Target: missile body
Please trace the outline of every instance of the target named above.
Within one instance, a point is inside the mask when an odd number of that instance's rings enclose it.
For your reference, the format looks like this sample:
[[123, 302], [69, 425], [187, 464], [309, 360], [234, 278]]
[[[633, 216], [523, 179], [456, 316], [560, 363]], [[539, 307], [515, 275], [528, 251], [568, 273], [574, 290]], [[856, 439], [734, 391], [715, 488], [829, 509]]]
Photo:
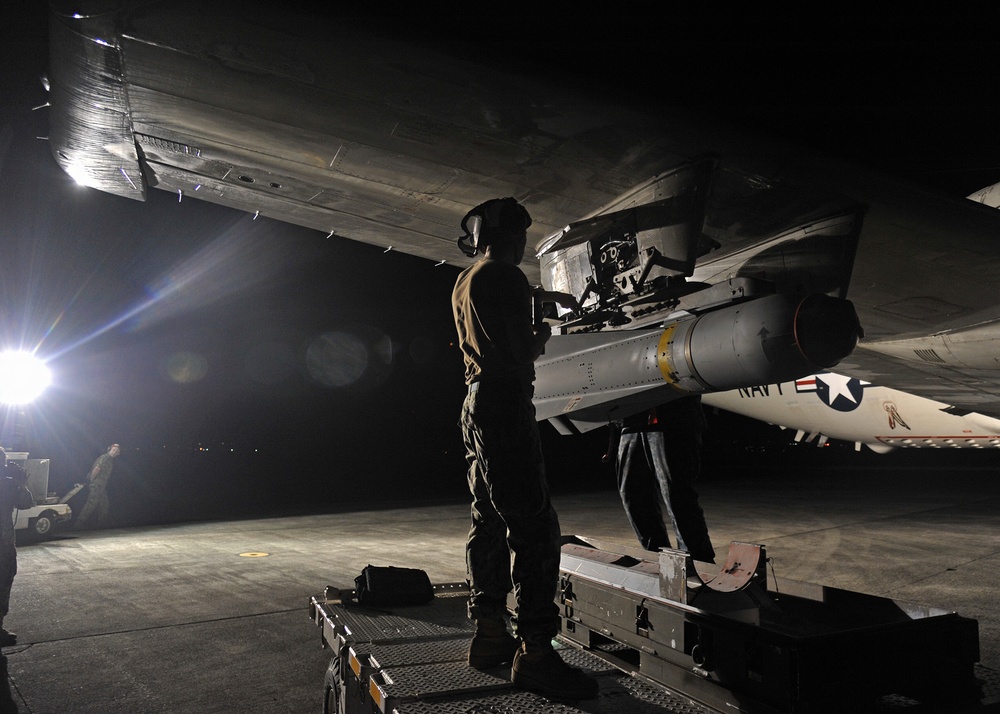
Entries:
[[679, 397], [787, 381], [831, 367], [853, 351], [861, 332], [852, 303], [824, 295], [798, 296], [775, 294], [701, 314], [681, 316], [654, 329], [620, 330], [583, 334], [555, 335], [547, 342], [545, 354], [536, 361], [535, 402], [537, 419], [550, 419], [560, 431], [586, 431]]

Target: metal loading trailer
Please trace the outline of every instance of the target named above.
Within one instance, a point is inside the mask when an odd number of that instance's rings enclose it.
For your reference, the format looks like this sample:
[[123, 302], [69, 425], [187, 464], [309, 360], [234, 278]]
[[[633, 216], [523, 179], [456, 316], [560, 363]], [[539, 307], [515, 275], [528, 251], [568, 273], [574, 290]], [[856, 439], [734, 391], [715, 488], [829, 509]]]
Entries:
[[[598, 699], [586, 703], [556, 702], [511, 687], [509, 667], [480, 671], [467, 666], [466, 657], [474, 626], [466, 619], [466, 584], [435, 585], [435, 598], [426, 605], [374, 609], [358, 606], [351, 591], [331, 587], [310, 600], [310, 616], [321, 629], [322, 644], [334, 652], [323, 684], [325, 713], [507, 712], [677, 712], [681, 714], [708, 712], [849, 712], [864, 711], [965, 712], [1000, 711], [1000, 676], [978, 666], [977, 622], [949, 612], [899, 604], [882, 598], [779, 579], [780, 591], [764, 587], [762, 561], [748, 568], [729, 559], [723, 569], [688, 577], [685, 555], [667, 550], [655, 561], [655, 554], [573, 538], [563, 546], [559, 600], [563, 629], [555, 642], [563, 659], [597, 676], [602, 690]], [[748, 558], [748, 551], [739, 547], [735, 557]]]
[[[550, 702], [537, 695], [514, 689], [509, 680], [509, 667], [482, 671], [470, 668], [465, 661], [474, 629], [466, 614], [467, 589], [462, 585], [441, 585], [430, 605], [395, 608], [391, 611], [379, 611], [360, 607], [342, 598], [343, 591], [331, 590], [310, 600], [311, 617], [322, 629], [322, 643], [334, 652], [324, 682], [324, 713], [329, 714], [423, 714], [461, 714], [470, 712], [565, 713], [579, 711], [567, 703]], [[710, 714], [715, 711], [654, 683], [630, 675], [602, 657], [560, 638], [560, 654], [571, 664], [597, 675], [602, 687], [601, 712], [632, 714], [672, 712], [679, 714]]]

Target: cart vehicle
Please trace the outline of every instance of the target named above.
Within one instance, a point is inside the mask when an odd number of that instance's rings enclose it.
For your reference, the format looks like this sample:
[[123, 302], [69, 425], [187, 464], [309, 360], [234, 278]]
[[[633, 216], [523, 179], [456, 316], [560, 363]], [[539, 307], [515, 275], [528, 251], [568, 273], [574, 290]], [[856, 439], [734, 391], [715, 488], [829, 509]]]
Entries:
[[50, 459], [30, 459], [27, 452], [6, 452], [6, 459], [23, 467], [28, 475], [27, 488], [32, 494], [36, 506], [28, 509], [14, 509], [13, 516], [15, 530], [26, 531], [33, 537], [40, 539], [51, 537], [57, 526], [72, 520], [72, 510], [68, 503], [69, 499], [79, 491], [78, 486], [60, 498], [48, 490], [49, 471]]

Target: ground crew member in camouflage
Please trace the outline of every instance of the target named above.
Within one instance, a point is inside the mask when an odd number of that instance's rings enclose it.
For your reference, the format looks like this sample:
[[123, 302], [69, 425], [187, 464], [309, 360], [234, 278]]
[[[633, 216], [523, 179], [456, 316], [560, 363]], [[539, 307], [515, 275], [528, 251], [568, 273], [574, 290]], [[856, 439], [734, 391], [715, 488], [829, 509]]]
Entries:
[[[469, 665], [479, 668], [495, 667], [511, 660], [513, 685], [561, 698], [592, 698], [598, 694], [597, 680], [565, 664], [550, 643], [560, 627], [555, 597], [559, 573], [559, 522], [550, 501], [532, 397], [535, 361], [551, 334], [548, 325], [531, 326], [531, 288], [518, 266], [523, 256], [530, 216], [513, 198], [490, 200], [472, 210], [462, 222], [472, 246], [483, 251], [483, 258], [460, 274], [452, 294], [453, 311], [460, 345], [464, 356], [468, 389], [460, 420], [467, 452], [469, 486], [472, 496], [472, 523], [467, 544], [467, 566], [471, 589], [468, 612], [478, 628], [469, 649]], [[507, 594], [513, 586], [517, 604], [512, 622], [517, 639], [508, 634], [505, 619]]]
[[14, 509], [27, 509], [35, 505], [31, 494], [26, 487], [27, 475], [19, 465], [5, 462], [2, 467], [3, 472], [0, 476], [0, 646], [10, 646], [16, 644], [17, 636], [3, 628], [3, 621], [9, 610], [10, 595], [13, 581], [17, 571], [17, 559], [14, 522], [12, 516]]
[[76, 522], [77, 527], [89, 526], [92, 520], [101, 528], [109, 526], [111, 522], [110, 513], [110, 506], [107, 493], [107, 487], [113, 467], [113, 461], [120, 453], [120, 445], [112, 444], [107, 451], [96, 459], [87, 477], [90, 488], [87, 500]]

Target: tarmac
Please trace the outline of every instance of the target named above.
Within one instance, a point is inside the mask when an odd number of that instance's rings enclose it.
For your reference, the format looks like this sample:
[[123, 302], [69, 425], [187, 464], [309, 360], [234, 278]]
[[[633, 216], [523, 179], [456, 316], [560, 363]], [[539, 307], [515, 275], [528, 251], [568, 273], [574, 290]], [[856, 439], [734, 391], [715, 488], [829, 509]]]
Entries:
[[[469, 519], [467, 501], [373, 507], [341, 506], [324, 513], [63, 533], [43, 542], [19, 544], [19, 566], [6, 625], [20, 637], [18, 645], [2, 649], [8, 689], [0, 691], [0, 711], [40, 714], [60, 712], [321, 712], [323, 678], [331, 653], [321, 648], [320, 631], [308, 617], [308, 599], [330, 585], [349, 587], [366, 564], [422, 567], [434, 582], [464, 581], [464, 545]], [[947, 609], [979, 621], [982, 670], [1000, 671], [1000, 474], [996, 469], [950, 470], [935, 468], [898, 470], [878, 469], [777, 475], [755, 479], [702, 480], [699, 490], [717, 552], [733, 539], [765, 544], [775, 575]], [[564, 532], [635, 545], [615, 490], [597, 492], [556, 494], [554, 500]]]

